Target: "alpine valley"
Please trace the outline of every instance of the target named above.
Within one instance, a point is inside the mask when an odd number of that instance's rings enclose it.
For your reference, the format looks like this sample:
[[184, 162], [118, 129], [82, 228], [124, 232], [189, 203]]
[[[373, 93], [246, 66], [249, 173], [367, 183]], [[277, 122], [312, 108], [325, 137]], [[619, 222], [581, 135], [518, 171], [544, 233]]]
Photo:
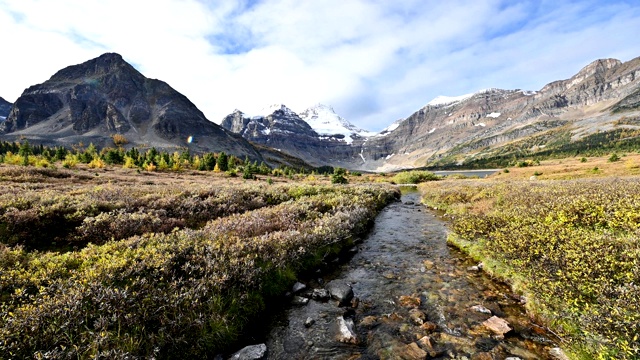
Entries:
[[431, 166], [448, 167], [460, 166], [475, 167], [490, 164], [486, 159], [508, 159], [559, 151], [568, 152], [577, 147], [601, 144], [603, 139], [619, 143], [637, 141], [640, 136], [640, 57], [624, 63], [614, 59], [595, 60], [569, 79], [551, 82], [538, 91], [489, 89], [454, 97], [439, 96], [406, 118], [398, 120], [377, 134], [358, 128], [335, 113], [331, 107], [319, 104], [297, 114], [284, 105], [271, 106], [258, 114], [249, 115], [237, 110], [223, 118], [220, 126], [209, 120], [192, 102], [162, 81], [146, 78], [117, 54], [108, 53], [84, 63], [62, 69], [42, 84], [31, 86], [12, 104], [0, 98], [0, 139], [12, 141], [26, 139], [33, 143], [71, 146], [78, 143], [111, 146], [113, 134], [122, 134], [129, 142], [127, 146], [154, 147], [161, 149], [187, 148], [194, 152], [219, 151], [265, 161], [271, 165], [282, 163], [302, 165], [343, 167], [351, 170], [384, 171]]

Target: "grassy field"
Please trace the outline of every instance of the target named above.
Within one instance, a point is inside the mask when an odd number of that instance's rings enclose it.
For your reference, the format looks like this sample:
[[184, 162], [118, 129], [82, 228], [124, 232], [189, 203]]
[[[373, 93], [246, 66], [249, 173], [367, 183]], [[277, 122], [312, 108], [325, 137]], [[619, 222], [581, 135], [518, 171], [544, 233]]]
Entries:
[[[514, 168], [483, 180], [446, 180], [421, 187], [424, 203], [445, 211], [452, 224], [451, 243], [484, 263], [489, 272], [511, 283], [515, 289], [526, 296], [530, 312], [559, 335], [569, 353], [576, 359], [640, 359], [640, 179], [637, 175], [638, 155], [630, 155], [612, 163], [608, 158], [570, 159], [543, 162], [539, 166]], [[537, 180], [529, 180], [535, 171]], [[599, 172], [589, 171], [598, 166]]]
[[532, 176], [536, 176], [540, 180], [567, 180], [583, 178], [593, 178], [619, 176], [635, 176], [640, 175], [640, 154], [636, 153], [620, 153], [616, 155], [620, 160], [610, 161], [612, 155], [597, 157], [575, 157], [571, 158], [547, 160], [541, 161], [539, 165], [531, 164], [531, 166], [521, 167], [510, 167], [501, 171], [493, 176], [504, 180], [528, 180]]
[[365, 231], [378, 211], [400, 194], [388, 185], [329, 185], [327, 179], [303, 179], [299, 182], [255, 180], [246, 181], [218, 174], [199, 172], [156, 173], [117, 168], [60, 170], [0, 165], [0, 354], [0, 358], [205, 358], [226, 350], [241, 336], [246, 325], [257, 317], [273, 297], [283, 294], [302, 272], [316, 269], [332, 255], [351, 245], [358, 235]]

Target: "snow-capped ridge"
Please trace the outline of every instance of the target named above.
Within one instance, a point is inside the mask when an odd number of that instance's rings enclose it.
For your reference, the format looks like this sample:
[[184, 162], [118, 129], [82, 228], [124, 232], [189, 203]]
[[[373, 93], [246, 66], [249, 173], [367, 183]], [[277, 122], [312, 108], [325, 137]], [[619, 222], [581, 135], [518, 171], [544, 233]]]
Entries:
[[403, 118], [396, 121], [373, 136], [379, 137], [383, 137], [388, 135], [399, 127], [401, 123], [407, 120]]
[[477, 95], [488, 93], [490, 92], [501, 91], [501, 89], [495, 88], [485, 88], [487, 89], [482, 89], [473, 93], [466, 94], [458, 96], [438, 96], [430, 101], [428, 102], [426, 106], [438, 107], [445, 106], [447, 107], [464, 101], [473, 97]]
[[476, 94], [474, 93], [470, 93], [472, 94], [465, 94], [465, 95], [450, 97], [452, 96], [438, 96], [427, 103], [427, 106], [437, 106], [448, 105], [460, 102], [466, 100]]
[[313, 106], [299, 113], [300, 118], [309, 124], [314, 131], [321, 135], [343, 135], [342, 140], [350, 144], [357, 138], [365, 138], [374, 135], [375, 133], [359, 128], [335, 113], [334, 109], [330, 106], [319, 104]]

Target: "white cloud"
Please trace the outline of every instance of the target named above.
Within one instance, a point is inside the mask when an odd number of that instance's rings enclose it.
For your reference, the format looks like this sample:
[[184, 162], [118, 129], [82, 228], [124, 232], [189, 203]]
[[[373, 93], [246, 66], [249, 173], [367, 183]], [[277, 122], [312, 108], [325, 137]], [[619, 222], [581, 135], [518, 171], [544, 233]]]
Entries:
[[621, 1], [533, 1], [468, 0], [436, 1], [410, 0], [390, 2], [362, 0], [335, 0], [315, 1], [267, 0], [254, 3], [225, 1], [165, 0], [155, 1], [39, 0], [0, 0], [0, 30], [4, 52], [0, 73], [0, 95], [12, 102], [28, 86], [45, 81], [60, 68], [85, 61], [108, 51], [118, 52], [147, 76], [163, 80], [187, 96], [212, 120], [218, 122], [235, 108], [251, 112], [273, 103], [284, 103], [296, 111], [319, 102], [331, 104], [340, 115], [366, 129], [379, 130], [420, 108], [437, 95], [455, 96], [490, 87], [540, 89], [546, 82], [568, 77], [593, 60], [604, 57], [616, 57], [626, 61], [640, 54], [640, 44], [634, 39], [640, 27], [640, 8]]

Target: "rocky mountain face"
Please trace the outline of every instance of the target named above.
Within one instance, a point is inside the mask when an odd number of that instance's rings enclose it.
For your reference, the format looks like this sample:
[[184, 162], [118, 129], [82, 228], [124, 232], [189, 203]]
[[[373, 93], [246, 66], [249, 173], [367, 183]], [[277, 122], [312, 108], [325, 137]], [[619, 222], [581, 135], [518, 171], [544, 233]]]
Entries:
[[[326, 116], [328, 107], [315, 107], [303, 113], [305, 117], [312, 118], [311, 124], [320, 125], [320, 133], [300, 116], [284, 105], [275, 105], [266, 110], [267, 115], [249, 116], [238, 110], [227, 116], [223, 119], [221, 126], [230, 131], [241, 135], [246, 139], [254, 143], [270, 147], [301, 159], [314, 166], [320, 166], [330, 164], [336, 166], [343, 166], [356, 162], [359, 157], [359, 148], [353, 145], [361, 142], [365, 139], [356, 132], [358, 131], [365, 132], [347, 122], [342, 123], [334, 122], [329, 123], [328, 117], [320, 117], [320, 115]], [[346, 128], [350, 125], [354, 129], [353, 134]], [[334, 120], [339, 117], [331, 110]]]
[[0, 136], [5, 139], [27, 138], [37, 143], [56, 145], [61, 144], [93, 143], [97, 146], [112, 146], [111, 135], [122, 134], [128, 139], [130, 145], [165, 149], [186, 148], [196, 151], [223, 151], [240, 156], [261, 159], [259, 152], [242, 137], [230, 133], [206, 119], [204, 115], [191, 101], [162, 81], [145, 77], [116, 53], [107, 53], [81, 64], [68, 67], [59, 71], [44, 83], [27, 88], [13, 105], [4, 122], [0, 123]]
[[[391, 130], [370, 138], [363, 146], [362, 155], [371, 162], [367, 168], [377, 170], [419, 166], [424, 166], [444, 158], [459, 162], [474, 156], [481, 156], [494, 152], [502, 146], [531, 136], [562, 128], [574, 140], [594, 132], [612, 129], [620, 116], [636, 116], [640, 97], [640, 57], [625, 63], [614, 59], [597, 60], [588, 65], [570, 79], [553, 82], [536, 91], [490, 89], [449, 100], [445, 98], [432, 102], [407, 118], [396, 123]], [[626, 110], [626, 114], [620, 114], [619, 110]]]
[[10, 111], [12, 104], [1, 97], [0, 98], [0, 122], [4, 121], [8, 115]]
[[324, 124], [326, 107], [308, 110], [298, 115], [284, 108], [264, 117], [248, 117], [239, 112], [229, 115], [223, 123], [224, 127], [242, 135], [246, 138], [302, 158], [315, 165], [343, 166], [352, 169], [386, 171], [437, 164], [455, 164], [475, 158], [500, 154], [503, 148], [535, 137], [546, 140], [536, 142], [535, 147], [543, 148], [549, 143], [561, 141], [574, 141], [593, 133], [621, 128], [640, 129], [640, 57], [624, 63], [614, 59], [597, 60], [585, 67], [570, 79], [552, 82], [538, 91], [487, 89], [471, 94], [453, 97], [439, 96], [408, 117], [397, 121], [379, 133], [373, 134], [344, 125], [338, 116]]

